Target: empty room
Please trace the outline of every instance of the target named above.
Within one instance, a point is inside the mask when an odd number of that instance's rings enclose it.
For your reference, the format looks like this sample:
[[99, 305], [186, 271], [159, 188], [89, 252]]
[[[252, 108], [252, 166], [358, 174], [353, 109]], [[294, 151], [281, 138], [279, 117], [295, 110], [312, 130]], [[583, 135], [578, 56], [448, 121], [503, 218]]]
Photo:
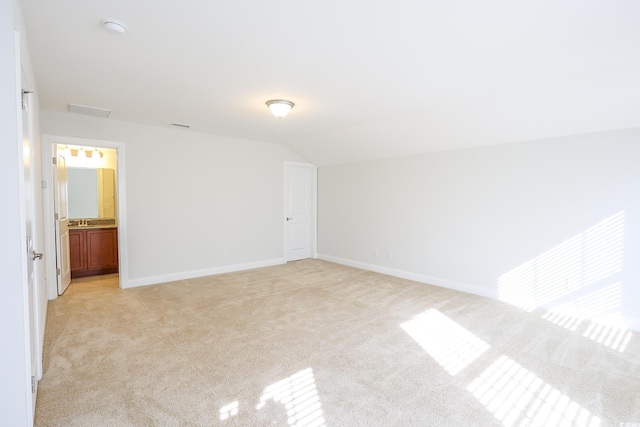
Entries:
[[633, 426], [640, 425], [640, 76], [640, 4], [631, 0], [546, 2], [306, 2], [289, 0], [224, 2], [1, 0], [0, 29], [3, 159], [0, 261], [3, 274], [0, 424], [14, 426]]

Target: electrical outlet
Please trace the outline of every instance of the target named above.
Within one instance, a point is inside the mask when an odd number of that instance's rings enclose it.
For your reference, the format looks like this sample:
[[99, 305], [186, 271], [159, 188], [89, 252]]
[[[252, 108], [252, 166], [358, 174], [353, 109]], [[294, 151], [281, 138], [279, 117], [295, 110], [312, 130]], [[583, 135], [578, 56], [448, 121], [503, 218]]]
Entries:
[[379, 254], [379, 252], [377, 248], [374, 248], [373, 251], [373, 255], [377, 257]]
[[388, 254], [387, 254], [389, 259], [393, 258], [393, 254], [391, 250], [388, 250]]
[[228, 249], [225, 248], [223, 252], [223, 256], [226, 257], [230, 254], [229, 253]]

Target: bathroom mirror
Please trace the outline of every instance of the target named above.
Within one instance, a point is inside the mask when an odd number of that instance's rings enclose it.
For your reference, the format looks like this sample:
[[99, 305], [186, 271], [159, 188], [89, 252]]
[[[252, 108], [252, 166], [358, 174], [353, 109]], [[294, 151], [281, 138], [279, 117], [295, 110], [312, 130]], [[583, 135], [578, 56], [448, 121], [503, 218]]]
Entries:
[[92, 218], [116, 218], [115, 195], [115, 173], [114, 169], [76, 168], [69, 167], [67, 170], [68, 211], [69, 219]]

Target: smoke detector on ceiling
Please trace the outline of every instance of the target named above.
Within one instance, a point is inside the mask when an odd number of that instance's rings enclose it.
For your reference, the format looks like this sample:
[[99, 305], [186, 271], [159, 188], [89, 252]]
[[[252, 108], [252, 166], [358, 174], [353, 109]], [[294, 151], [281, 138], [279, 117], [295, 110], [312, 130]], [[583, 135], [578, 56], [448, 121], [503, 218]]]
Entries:
[[111, 33], [115, 34], [120, 35], [124, 34], [126, 32], [126, 28], [125, 24], [119, 21], [108, 19], [110, 20], [104, 20], [103, 24], [106, 30]]

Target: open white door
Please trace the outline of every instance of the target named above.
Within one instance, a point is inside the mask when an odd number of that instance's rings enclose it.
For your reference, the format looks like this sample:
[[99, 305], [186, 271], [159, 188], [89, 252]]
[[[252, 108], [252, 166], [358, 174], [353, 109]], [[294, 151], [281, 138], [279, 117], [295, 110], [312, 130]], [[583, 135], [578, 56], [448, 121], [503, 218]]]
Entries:
[[313, 165], [301, 164], [285, 163], [285, 213], [286, 217], [285, 234], [285, 261], [290, 261], [308, 258], [312, 257], [312, 177]]
[[66, 160], [63, 153], [59, 152], [54, 144], [53, 150], [54, 156], [53, 174], [54, 172], [55, 194], [54, 198], [55, 212], [56, 256], [56, 268], [58, 295], [62, 295], [69, 285], [71, 281], [70, 256], [69, 253], [69, 229], [68, 208]]
[[33, 168], [32, 153], [32, 118], [30, 108], [30, 92], [22, 90], [22, 144], [23, 148], [24, 196], [26, 244], [27, 253], [25, 254], [27, 271], [27, 283], [29, 319], [30, 352], [32, 406], [32, 414], [35, 413], [37, 382], [38, 353], [39, 353], [37, 312], [38, 300], [34, 263], [37, 260], [42, 259], [42, 253], [37, 253], [34, 247], [35, 225], [35, 213]]

